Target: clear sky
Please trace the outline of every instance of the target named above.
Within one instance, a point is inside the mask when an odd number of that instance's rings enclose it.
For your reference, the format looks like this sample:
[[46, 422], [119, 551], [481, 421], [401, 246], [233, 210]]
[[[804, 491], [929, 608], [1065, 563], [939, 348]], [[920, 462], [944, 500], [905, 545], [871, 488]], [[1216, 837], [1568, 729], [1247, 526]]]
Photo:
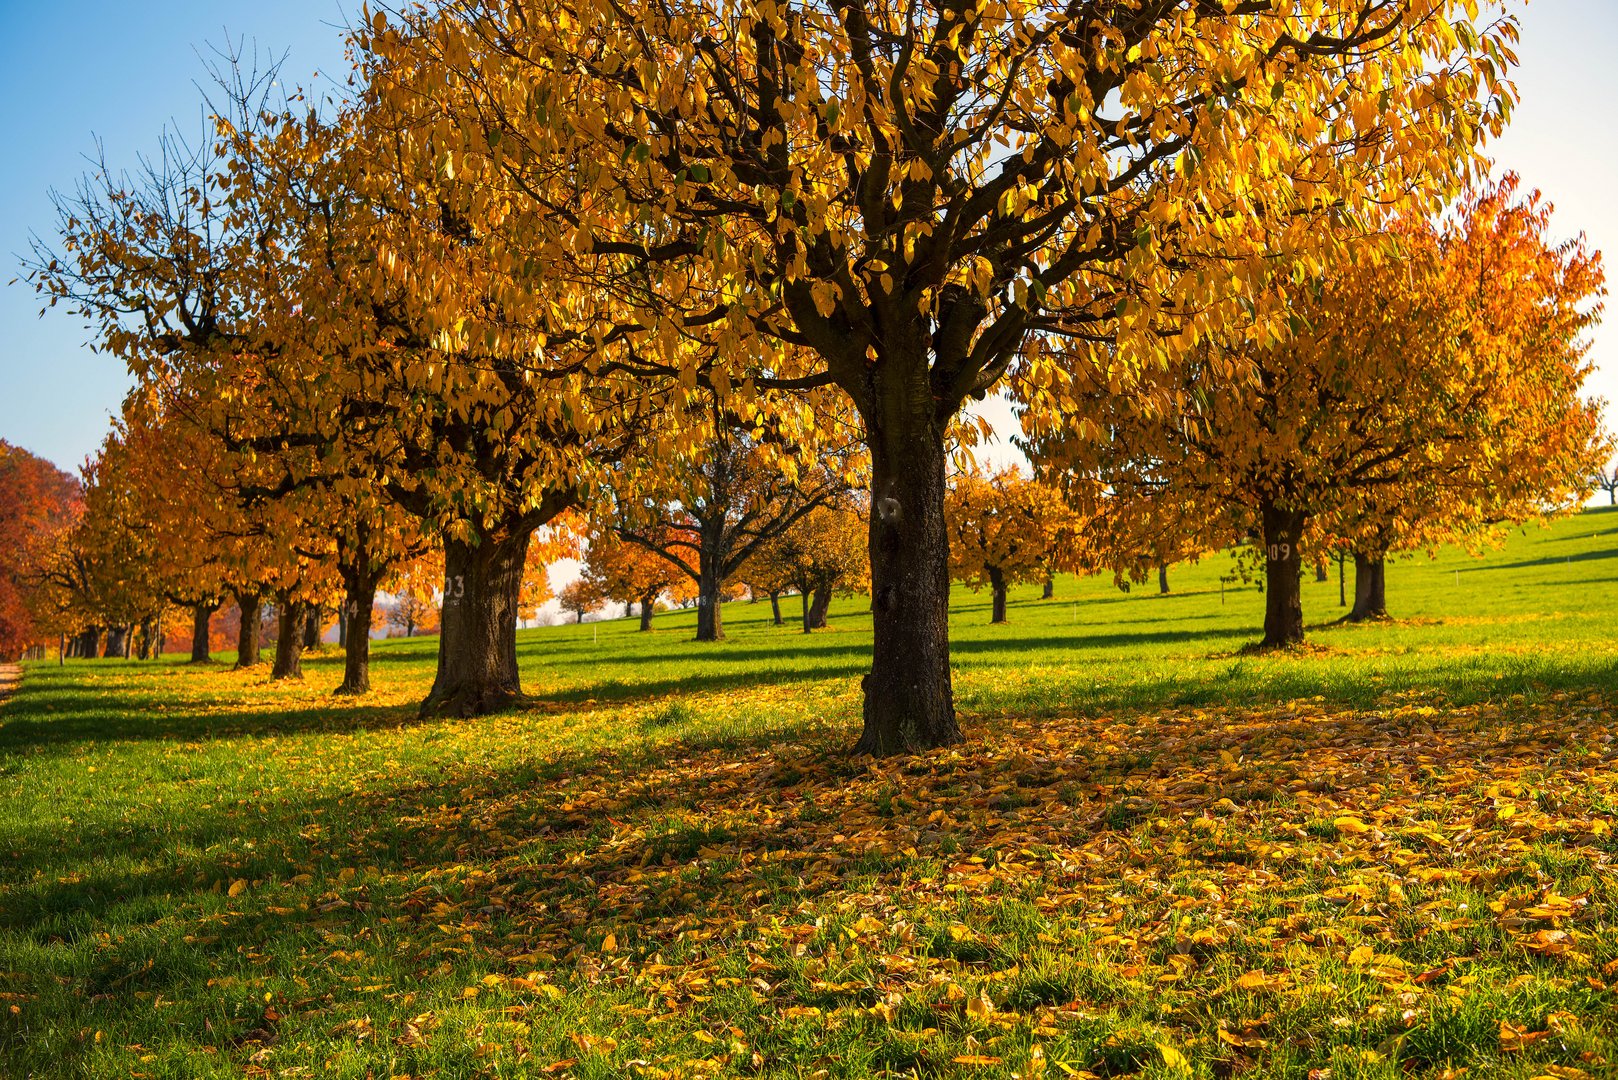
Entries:
[[[197, 82], [206, 77], [199, 51], [242, 38], [269, 52], [290, 54], [284, 72], [293, 81], [307, 81], [311, 73], [343, 71], [341, 28], [360, 0], [150, 0], [137, 4], [104, 0], [0, 0], [0, 280], [0, 436], [72, 469], [96, 448], [129, 383], [120, 363], [89, 351], [81, 324], [58, 308], [38, 318], [39, 301], [23, 281], [8, 286], [32, 232], [50, 239], [55, 221], [47, 191], [72, 188], [99, 136], [114, 165], [134, 164], [136, 155], [153, 147], [164, 125], [172, 120], [186, 133], [202, 130]], [[1595, 246], [1618, 255], [1618, 126], [1610, 118], [1618, 100], [1618, 0], [1535, 0], [1522, 10], [1522, 66], [1516, 76], [1522, 97], [1511, 131], [1494, 149], [1502, 167], [1515, 169], [1557, 203], [1557, 228], [1566, 235], [1583, 230]], [[1591, 392], [1618, 400], [1618, 313], [1595, 335], [1595, 358], [1601, 367]], [[1618, 410], [1608, 407], [1609, 423], [1618, 426]], [[990, 407], [989, 414], [1000, 421], [1006, 410]]]

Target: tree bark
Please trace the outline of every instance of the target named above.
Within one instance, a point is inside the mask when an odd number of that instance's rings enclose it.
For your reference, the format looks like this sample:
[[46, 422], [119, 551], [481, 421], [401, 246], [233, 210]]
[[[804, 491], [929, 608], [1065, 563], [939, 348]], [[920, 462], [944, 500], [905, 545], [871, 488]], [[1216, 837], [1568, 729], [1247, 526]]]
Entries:
[[1316, 581], [1321, 582], [1325, 582], [1329, 580], [1329, 574], [1326, 559], [1323, 557], [1316, 561]]
[[[704, 523], [698, 582], [697, 641], [711, 642], [723, 640], [722, 599], [723, 582], [720, 570], [720, 557], [716, 538], [711, 549], [709, 536], [710, 528]], [[719, 528], [724, 526], [721, 518]]]
[[783, 625], [783, 619], [780, 604], [780, 590], [770, 592], [770, 597], [773, 621], [773, 625], [778, 626]]
[[1166, 565], [1160, 564], [1158, 568], [1158, 582], [1160, 595], [1167, 595], [1171, 591], [1169, 583]]
[[1266, 499], [1261, 508], [1266, 552], [1266, 611], [1263, 646], [1267, 648], [1284, 647], [1301, 643], [1305, 639], [1301, 599], [1302, 556], [1299, 544], [1307, 516], [1301, 512], [1282, 508]]
[[343, 643], [345, 658], [344, 678], [334, 692], [343, 695], [361, 696], [369, 691], [369, 646], [378, 576], [371, 570], [367, 555], [363, 566], [351, 567], [344, 573], [345, 593], [342, 621], [345, 636]]
[[650, 631], [656, 606], [656, 592], [649, 592], [640, 598], [640, 621], [639, 630], [644, 631]]
[[305, 650], [315, 648], [321, 644], [321, 633], [323, 626], [323, 614], [320, 607], [316, 605], [311, 605], [306, 609], [303, 636], [303, 646]]
[[253, 667], [260, 663], [261, 635], [260, 621], [262, 600], [258, 593], [234, 592], [240, 616], [236, 668], [241, 669]]
[[992, 607], [991, 624], [1002, 624], [1007, 622], [1007, 586], [1003, 571], [997, 566], [989, 569], [989, 575], [992, 598]]
[[802, 632], [806, 634], [811, 633], [812, 629], [810, 607], [810, 592], [804, 589], [800, 594], [801, 618]]
[[1385, 558], [1355, 552], [1355, 593], [1354, 604], [1347, 617], [1351, 623], [1387, 618], [1385, 596]]
[[123, 658], [126, 652], [128, 632], [128, 628], [123, 625], [115, 625], [108, 630], [103, 654], [103, 658]]
[[828, 585], [815, 589], [810, 602], [809, 613], [810, 629], [824, 629], [827, 625], [827, 620], [832, 594], [832, 590]]
[[191, 663], [206, 663], [211, 662], [210, 624], [212, 615], [217, 611], [220, 605], [218, 600], [206, 603], [192, 605], [193, 623], [191, 649]]
[[1054, 577], [1047, 577], [1043, 584], [1042, 595], [1042, 599], [1052, 599], [1054, 596]]
[[872, 509], [869, 532], [874, 640], [871, 671], [864, 679], [864, 727], [854, 752], [885, 756], [957, 743], [963, 738], [954, 712], [949, 653], [948, 618], [949, 593], [948, 542], [944, 511], [946, 486], [944, 429], [923, 367], [915, 385], [897, 388], [872, 387], [875, 405], [864, 417], [872, 461]]
[[301, 666], [304, 636], [304, 627], [308, 614], [307, 606], [303, 601], [289, 600], [283, 596], [277, 599], [277, 636], [275, 654], [271, 672], [271, 680], [299, 679], [303, 677]]
[[1339, 576], [1339, 607], [1347, 606], [1345, 586], [1345, 556], [1339, 551], [1336, 560], [1338, 564]]
[[473, 716], [486, 714], [516, 702], [521, 696], [515, 637], [523, 566], [532, 533], [523, 528], [514, 535], [499, 538], [486, 534], [473, 543], [446, 536], [444, 546], [446, 577], [442, 607], [438, 669], [433, 687], [421, 706], [421, 715]]

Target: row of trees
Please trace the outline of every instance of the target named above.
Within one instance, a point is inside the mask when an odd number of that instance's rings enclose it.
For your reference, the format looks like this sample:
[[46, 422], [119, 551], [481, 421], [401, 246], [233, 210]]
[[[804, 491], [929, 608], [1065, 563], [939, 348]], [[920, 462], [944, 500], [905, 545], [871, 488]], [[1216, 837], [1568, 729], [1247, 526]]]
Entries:
[[[354, 91], [337, 105], [271, 97], [275, 74], [233, 64], [220, 72], [216, 133], [194, 150], [173, 139], [134, 177], [101, 169], [61, 205], [61, 248], [36, 251], [29, 273], [43, 293], [81, 313], [140, 383], [91, 490], [147, 492], [97, 516], [142, 539], [119, 553], [175, 602], [202, 608], [222, 595], [291, 612], [336, 591], [357, 630], [384, 578], [428, 549], [442, 551], [440, 663], [423, 712], [481, 713], [520, 695], [514, 632], [535, 535], [551, 554], [594, 521], [602, 588], [644, 604], [656, 574], [609, 565], [611, 548], [655, 554], [697, 590], [702, 638], [720, 637], [724, 581], [756, 572], [761, 593], [797, 589], [813, 611], [849, 555], [839, 513], [862, 520], [875, 635], [859, 750], [887, 754], [957, 741], [946, 620], [951, 572], [993, 587], [1058, 566], [1020, 542], [1025, 521], [1073, 514], [1066, 550], [1125, 574], [1247, 537], [1260, 538], [1270, 571], [1268, 643], [1302, 636], [1296, 577], [1309, 546], [1351, 545], [1368, 556], [1551, 507], [1591, 473], [1595, 412], [1577, 397], [1600, 266], [1580, 247], [1545, 240], [1545, 207], [1504, 185], [1474, 190], [1457, 217], [1442, 212], [1487, 170], [1480, 146], [1509, 115], [1512, 20], [1482, 21], [1463, 0], [1133, 0], [1105, 5], [946, 0], [909, 5], [728, 0], [442, 0], [374, 14], [353, 32]], [[964, 407], [994, 392], [1012, 396], [1041, 487], [1024, 491], [1004, 476], [946, 483]], [[960, 499], [1003, 502], [975, 539], [993, 558], [967, 569]], [[1552, 433], [1558, 450], [1527, 461], [1521, 451]], [[363, 658], [351, 651], [349, 689], [363, 688]], [[774, 551], [791, 572], [748, 570]], [[1451, 501], [1459, 517], [1405, 511]]]

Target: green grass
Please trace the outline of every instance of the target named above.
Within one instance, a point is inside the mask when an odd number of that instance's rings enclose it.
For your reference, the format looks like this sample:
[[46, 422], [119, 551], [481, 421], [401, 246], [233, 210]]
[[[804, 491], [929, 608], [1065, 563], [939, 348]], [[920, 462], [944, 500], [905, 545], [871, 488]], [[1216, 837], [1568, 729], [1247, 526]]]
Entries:
[[1599, 511], [1521, 534], [1482, 560], [1451, 552], [1389, 566], [1389, 624], [1338, 626], [1337, 581], [1303, 583], [1312, 647], [1289, 655], [1243, 656], [1263, 611], [1255, 587], [1219, 587], [1227, 559], [1173, 569], [1169, 597], [1096, 579], [1014, 592], [1009, 626], [988, 626], [988, 595], [958, 592], [952, 619], [957, 698], [971, 742], [908, 762], [851, 761], [870, 624], [857, 599], [836, 604], [826, 633], [769, 626], [767, 604], [726, 606], [727, 642], [696, 645], [691, 613], [662, 614], [649, 635], [627, 620], [524, 632], [519, 643], [528, 707], [482, 720], [417, 722], [413, 707], [431, 680], [435, 641], [377, 643], [370, 700], [332, 699], [341, 657], [310, 657], [303, 684], [174, 662], [37, 664], [0, 715], [0, 1076], [617, 1077], [1106, 1076], [1329, 1077], [1614, 1075], [1618, 946], [1613, 869], [1618, 753], [1613, 744], [1618, 513]]

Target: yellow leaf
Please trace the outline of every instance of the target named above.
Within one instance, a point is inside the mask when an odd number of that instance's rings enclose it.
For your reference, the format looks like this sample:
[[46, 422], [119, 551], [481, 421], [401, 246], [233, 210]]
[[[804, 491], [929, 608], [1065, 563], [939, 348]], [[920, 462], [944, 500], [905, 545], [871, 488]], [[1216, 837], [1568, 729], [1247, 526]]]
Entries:
[[1189, 1071], [1190, 1065], [1189, 1061], [1184, 1054], [1166, 1042], [1159, 1042], [1157, 1046], [1163, 1057], [1165, 1065], [1172, 1069]]
[[1243, 974], [1235, 980], [1235, 985], [1241, 989], [1256, 992], [1277, 991], [1286, 989], [1289, 984], [1287, 977], [1283, 975], [1273, 975], [1260, 971], [1254, 970]]
[[246, 881], [242, 879], [236, 879], [229, 887], [228, 892], [228, 896], [233, 898], [241, 895], [247, 891], [248, 886]]
[[616, 949], [616, 939], [615, 934], [609, 933], [603, 939], [601, 945], [601, 952], [605, 954], [613, 953]]
[[995, 1009], [992, 1003], [986, 996], [981, 994], [967, 1001], [965, 1009], [967, 1015], [981, 1022], [986, 1021]]
[[954, 1063], [970, 1065], [989, 1065], [1000, 1064], [1003, 1059], [996, 1056], [967, 1054], [969, 1055], [958, 1055], [952, 1059]]
[[1346, 961], [1350, 966], [1361, 967], [1368, 965], [1375, 959], [1376, 953], [1373, 947], [1366, 945], [1362, 945], [1352, 949]]
[[1370, 826], [1360, 819], [1352, 816], [1342, 816], [1334, 819], [1334, 825], [1339, 833], [1362, 834], [1370, 831]]

